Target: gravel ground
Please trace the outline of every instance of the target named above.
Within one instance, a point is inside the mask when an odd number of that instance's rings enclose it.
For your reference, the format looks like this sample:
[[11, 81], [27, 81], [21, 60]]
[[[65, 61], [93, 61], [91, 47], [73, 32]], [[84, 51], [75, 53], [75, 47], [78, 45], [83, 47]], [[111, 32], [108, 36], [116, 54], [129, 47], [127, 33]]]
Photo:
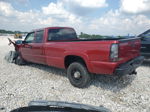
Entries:
[[62, 70], [55, 68], [42, 65], [31, 64], [24, 66], [19, 66], [11, 63], [7, 63], [4, 59], [4, 57], [8, 51], [13, 49], [13, 46], [8, 46], [6, 37], [0, 37], [0, 107], [5, 109], [0, 111], [4, 112], [8, 112], [13, 109], [23, 106], [27, 105], [29, 101], [34, 100], [62, 101], [75, 102], [84, 104], [88, 104], [98, 106], [102, 105], [107, 108], [114, 112], [150, 112], [150, 60], [145, 61], [143, 65], [137, 69], [138, 74], [131, 76], [127, 75], [121, 78], [115, 77], [111, 77], [99, 75], [95, 76], [94, 79], [89, 87], [84, 89], [79, 89], [72, 86], [69, 82], [65, 74], [66, 74], [64, 70]]

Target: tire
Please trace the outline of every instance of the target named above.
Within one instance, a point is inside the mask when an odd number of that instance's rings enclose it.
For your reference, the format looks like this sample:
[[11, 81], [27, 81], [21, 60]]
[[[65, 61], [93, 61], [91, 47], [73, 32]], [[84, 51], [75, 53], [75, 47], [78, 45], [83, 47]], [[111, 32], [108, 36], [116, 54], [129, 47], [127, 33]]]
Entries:
[[87, 86], [90, 82], [91, 80], [91, 76], [88, 72], [86, 67], [82, 64], [78, 62], [73, 62], [75, 63], [70, 64], [67, 70], [67, 75], [69, 80], [72, 85], [79, 88], [83, 88]]
[[16, 56], [15, 63], [15, 64], [20, 65], [25, 65], [26, 63], [26, 62], [18, 53], [18, 56]]

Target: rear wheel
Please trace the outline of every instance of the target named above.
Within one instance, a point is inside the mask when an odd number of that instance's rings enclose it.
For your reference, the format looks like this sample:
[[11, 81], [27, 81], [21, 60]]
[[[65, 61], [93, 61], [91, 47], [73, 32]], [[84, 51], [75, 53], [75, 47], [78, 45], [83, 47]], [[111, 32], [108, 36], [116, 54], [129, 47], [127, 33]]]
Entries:
[[75, 63], [70, 64], [67, 70], [67, 75], [69, 80], [72, 85], [79, 88], [83, 88], [87, 86], [90, 82], [91, 78], [91, 76], [88, 72], [86, 67], [82, 64], [78, 62], [73, 62]]

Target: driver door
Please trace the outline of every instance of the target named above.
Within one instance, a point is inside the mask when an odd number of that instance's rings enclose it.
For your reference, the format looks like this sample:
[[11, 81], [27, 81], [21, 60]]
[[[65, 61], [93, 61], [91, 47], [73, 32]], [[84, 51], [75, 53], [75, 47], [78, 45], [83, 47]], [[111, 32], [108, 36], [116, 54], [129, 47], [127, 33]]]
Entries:
[[30, 32], [32, 33], [28, 33], [24, 41], [24, 43], [21, 48], [21, 54], [24, 60], [25, 59], [27, 61], [34, 62], [34, 57], [32, 49], [32, 47], [34, 40], [35, 32]]

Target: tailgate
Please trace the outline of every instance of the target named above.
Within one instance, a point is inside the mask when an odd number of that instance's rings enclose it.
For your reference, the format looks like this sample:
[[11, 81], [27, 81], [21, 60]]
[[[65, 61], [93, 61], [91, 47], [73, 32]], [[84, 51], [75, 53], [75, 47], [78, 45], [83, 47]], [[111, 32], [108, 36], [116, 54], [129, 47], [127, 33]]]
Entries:
[[140, 38], [129, 38], [131, 39], [127, 39], [119, 40], [119, 60], [122, 61], [120, 60], [124, 61], [127, 61], [132, 59], [140, 55], [140, 52], [141, 42]]

